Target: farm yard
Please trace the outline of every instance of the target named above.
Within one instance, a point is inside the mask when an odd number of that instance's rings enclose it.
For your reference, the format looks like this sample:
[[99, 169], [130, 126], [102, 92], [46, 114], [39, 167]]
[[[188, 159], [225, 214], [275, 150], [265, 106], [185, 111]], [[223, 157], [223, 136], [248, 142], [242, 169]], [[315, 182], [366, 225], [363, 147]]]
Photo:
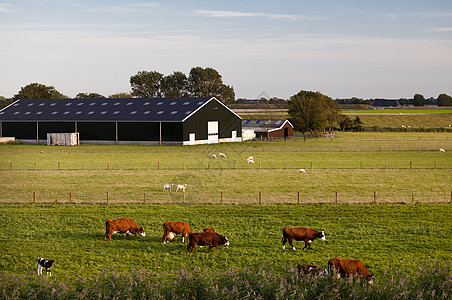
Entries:
[[[127, 280], [144, 272], [169, 286], [180, 280], [186, 281], [187, 290], [198, 290], [192, 284], [195, 277], [208, 286], [218, 277], [239, 285], [239, 279], [266, 274], [271, 278], [286, 278], [286, 274], [294, 274], [296, 264], [311, 263], [324, 267], [331, 257], [361, 259], [374, 275], [375, 287], [387, 286], [395, 278], [420, 278], [419, 270], [434, 269], [438, 279], [445, 268], [446, 286], [450, 287], [450, 266], [452, 255], [451, 187], [452, 177], [452, 136], [448, 133], [337, 133], [333, 139], [317, 139], [221, 144], [201, 146], [85, 145], [74, 147], [50, 147], [42, 145], [7, 144], [1, 146], [0, 216], [6, 225], [0, 236], [2, 243], [0, 270], [4, 290], [12, 289], [5, 281], [35, 281], [37, 257], [57, 260], [52, 272], [53, 281], [84, 280], [98, 276]], [[196, 233], [209, 226], [230, 239], [230, 245], [208, 253], [208, 249], [196, 247], [194, 254], [186, 254], [186, 247], [178, 236], [168, 244], [162, 244], [163, 223], [170, 220], [186, 221]], [[281, 248], [282, 229], [286, 226], [304, 226], [325, 231], [326, 241], [315, 240], [312, 245], [313, 250], [301, 251], [302, 242], [295, 242], [296, 251]], [[121, 217], [133, 218], [145, 231], [147, 236], [127, 239], [122, 235], [113, 235], [112, 242], [104, 242], [105, 220]], [[163, 184], [187, 184], [186, 192], [163, 191]], [[225, 153], [227, 158], [211, 158], [212, 154]], [[254, 156], [255, 164], [246, 163], [247, 156]], [[300, 168], [306, 169], [306, 174], [299, 173]]]

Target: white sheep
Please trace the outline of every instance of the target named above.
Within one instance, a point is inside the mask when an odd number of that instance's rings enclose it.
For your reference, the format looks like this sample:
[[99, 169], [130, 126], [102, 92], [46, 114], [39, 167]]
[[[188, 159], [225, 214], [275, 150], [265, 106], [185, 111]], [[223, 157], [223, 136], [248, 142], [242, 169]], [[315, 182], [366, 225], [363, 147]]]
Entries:
[[165, 184], [163, 187], [163, 191], [167, 190], [168, 188], [171, 192], [173, 185], [174, 184]]
[[248, 164], [254, 164], [255, 163], [254, 160], [250, 159], [252, 160], [247, 160]]
[[176, 188], [176, 193], [179, 189], [185, 192], [186, 186], [187, 188], [187, 184], [182, 184], [184, 185], [177, 185]]
[[214, 159], [216, 159], [218, 157], [214, 154], [213, 154], [210, 156]]
[[306, 174], [306, 173], [305, 169], [299, 169], [299, 171], [298, 172], [302, 174]]
[[440, 153], [445, 153], [445, 150], [441, 148], [439, 150]]
[[219, 157], [226, 158], [226, 155], [225, 154], [220, 152], [219, 155]]

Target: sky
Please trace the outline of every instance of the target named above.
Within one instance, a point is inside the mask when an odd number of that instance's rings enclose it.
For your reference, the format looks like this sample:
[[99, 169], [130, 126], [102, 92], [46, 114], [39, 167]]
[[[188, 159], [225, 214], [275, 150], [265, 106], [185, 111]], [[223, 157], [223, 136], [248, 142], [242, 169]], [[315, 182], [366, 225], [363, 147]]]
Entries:
[[141, 71], [157, 71], [167, 76], [178, 70], [188, 75], [192, 67], [212, 67], [221, 74], [224, 83], [233, 87], [237, 98], [276, 97], [286, 99], [302, 90], [317, 91], [333, 98], [412, 98], [416, 93], [435, 98], [442, 92], [452, 96], [452, 0], [418, 0], [340, 1], [315, 0], [251, 1], [182, 0], [178, 1], [98, 0], [0, 0], [0, 95], [9, 98], [18, 93], [22, 87], [35, 82], [53, 87], [68, 97], [74, 97], [79, 93], [99, 93], [106, 96], [122, 92], [131, 92], [130, 77]]

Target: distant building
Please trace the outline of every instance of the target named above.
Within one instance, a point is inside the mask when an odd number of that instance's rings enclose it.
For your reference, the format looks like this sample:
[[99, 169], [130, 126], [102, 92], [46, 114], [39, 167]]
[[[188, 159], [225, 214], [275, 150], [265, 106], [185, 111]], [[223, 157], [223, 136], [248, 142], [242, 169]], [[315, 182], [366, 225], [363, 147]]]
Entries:
[[248, 136], [250, 135], [249, 131], [253, 131], [255, 135], [255, 138], [265, 138], [274, 139], [285, 138], [289, 138], [293, 137], [293, 125], [287, 120], [263, 120], [249, 119], [247, 120], [242, 120], [242, 132], [247, 133], [244, 135]]
[[374, 107], [378, 107], [389, 108], [393, 107], [397, 108], [402, 106], [401, 105], [398, 100], [382, 99], [373, 99], [372, 102], [372, 106]]
[[35, 100], [21, 99], [0, 110], [0, 137], [13, 137], [22, 142], [35, 142], [45, 143], [47, 139], [47, 133], [64, 133], [79, 132], [80, 143], [101, 144], [163, 144], [186, 145], [241, 141], [242, 130], [240, 117], [215, 98], [131, 98], [109, 99], [51, 99]]

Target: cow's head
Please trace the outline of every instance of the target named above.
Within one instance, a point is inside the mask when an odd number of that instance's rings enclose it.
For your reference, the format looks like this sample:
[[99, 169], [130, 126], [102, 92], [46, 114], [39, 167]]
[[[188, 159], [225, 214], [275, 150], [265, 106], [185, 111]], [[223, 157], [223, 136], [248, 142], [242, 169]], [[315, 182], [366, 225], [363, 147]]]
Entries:
[[229, 246], [229, 241], [227, 237], [223, 237], [222, 243], [224, 244], [222, 245]]
[[324, 231], [321, 231], [321, 233], [319, 237], [321, 240], [325, 241], [326, 240]]
[[373, 285], [373, 275], [371, 272], [370, 274], [366, 276], [366, 278], [369, 284]]
[[145, 237], [145, 233], [143, 227], [140, 227], [137, 232], [138, 232], [138, 234], [144, 237]]

